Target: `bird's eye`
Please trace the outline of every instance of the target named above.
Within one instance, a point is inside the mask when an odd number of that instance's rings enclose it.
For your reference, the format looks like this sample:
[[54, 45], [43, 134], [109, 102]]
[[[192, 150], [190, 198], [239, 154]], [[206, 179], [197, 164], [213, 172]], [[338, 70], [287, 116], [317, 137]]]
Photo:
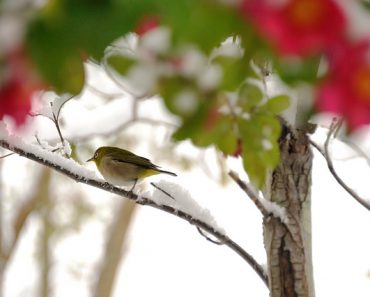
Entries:
[[98, 153], [95, 153], [94, 158], [94, 159], [98, 158]]

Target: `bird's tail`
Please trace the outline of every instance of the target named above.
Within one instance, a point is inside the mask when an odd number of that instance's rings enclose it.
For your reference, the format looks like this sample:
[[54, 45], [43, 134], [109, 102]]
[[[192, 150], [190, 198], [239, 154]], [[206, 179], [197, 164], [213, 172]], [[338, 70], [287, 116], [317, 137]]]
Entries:
[[178, 175], [174, 173], [169, 171], [161, 170], [157, 170], [161, 173], [168, 174], [169, 175], [176, 176]]

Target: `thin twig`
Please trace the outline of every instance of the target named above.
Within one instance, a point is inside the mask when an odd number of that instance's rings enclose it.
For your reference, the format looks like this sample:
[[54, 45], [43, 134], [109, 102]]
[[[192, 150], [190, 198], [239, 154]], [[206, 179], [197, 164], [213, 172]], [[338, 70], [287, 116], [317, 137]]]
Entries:
[[43, 158], [31, 152], [26, 151], [14, 145], [9, 144], [6, 140], [0, 139], [0, 146], [12, 151], [20, 155], [48, 167], [65, 175], [74, 180], [106, 191], [134, 201], [138, 204], [150, 206], [176, 216], [190, 223], [191, 224], [200, 228], [213, 236], [223, 243], [236, 253], [251, 266], [267, 287], [268, 287], [268, 277], [265, 271], [259, 263], [246, 251], [239, 245], [223, 233], [217, 230], [212, 226], [201, 220], [195, 218], [190, 214], [186, 212], [168, 205], [158, 204], [152, 200], [146, 197], [138, 196], [137, 194], [125, 190], [108, 183], [82, 176], [70, 170]]
[[329, 133], [331, 129], [332, 131], [333, 138], [337, 138], [339, 134], [341, 128], [344, 122], [344, 120], [345, 119], [341, 118], [340, 119], [334, 118], [329, 129]]
[[55, 125], [60, 139], [62, 144], [64, 145], [64, 139], [60, 129], [58, 120], [58, 116], [55, 115], [53, 111], [52, 113], [53, 119], [53, 121]]
[[353, 142], [347, 139], [340, 139], [340, 141], [341, 141], [351, 148], [353, 151], [357, 153], [357, 156], [359, 156], [363, 158], [367, 163], [370, 168], [370, 159], [369, 155], [365, 153], [361, 147]]
[[[176, 124], [169, 122], [157, 119], [153, 119], [148, 117], [141, 117], [138, 115], [139, 105], [139, 100], [134, 98], [134, 101], [132, 105], [131, 115], [130, 118], [110, 130], [102, 132], [96, 131], [98, 132], [90, 132], [84, 135], [73, 137], [73, 135], [67, 135], [70, 142], [74, 142], [72, 141], [77, 141], [81, 142], [97, 136], [107, 136], [114, 135], [136, 124], [142, 124], [154, 126], [162, 126], [167, 127], [170, 129], [174, 129], [178, 127]], [[51, 117], [41, 114], [29, 114], [34, 117], [41, 116], [45, 117], [52, 121], [55, 125], [58, 122], [59, 118], [51, 112]], [[57, 129], [59, 138], [60, 140], [61, 131], [58, 123]], [[70, 97], [62, 106], [67, 102], [74, 97]], [[48, 139], [51, 141], [57, 141], [57, 139]]]
[[161, 188], [152, 182], [149, 183], [155, 188], [163, 193], [170, 198], [174, 200], [176, 199], [170, 194], [166, 191]]
[[254, 192], [248, 185], [248, 184], [242, 181], [239, 177], [237, 173], [233, 171], [229, 171], [229, 175], [238, 185], [247, 195], [252, 201], [264, 217], [266, 217], [270, 216], [270, 213], [261, 202], [257, 195]]
[[[153, 126], [165, 126], [169, 128], [173, 129], [177, 127], [178, 126], [169, 122], [153, 119], [143, 117], [141, 118], [136, 118], [138, 119], [134, 120], [131, 118], [117, 126], [109, 130], [102, 132], [97, 131], [95, 132], [90, 132], [86, 134], [79, 136], [75, 137], [72, 135], [68, 135], [68, 138], [70, 142], [74, 142], [78, 141], [81, 142], [85, 141], [94, 137], [100, 136], [101, 137], [115, 135], [119, 133], [119, 132], [127, 129], [134, 125], [141, 124], [143, 124]], [[49, 140], [52, 141], [56, 139], [54, 139]]]
[[166, 126], [170, 128], [174, 128], [178, 127], [177, 125], [172, 123], [160, 120], [148, 118], [142, 117], [137, 117], [132, 123], [132, 124], [137, 123], [142, 123], [150, 125], [162, 126]]
[[65, 104], [75, 97], [73, 94], [72, 96], [71, 96], [67, 99], [64, 101], [63, 102], [59, 107], [58, 112], [57, 110], [56, 120], [59, 121], [60, 114], [61, 110]]
[[14, 154], [15, 153], [8, 153], [8, 154], [1, 156], [0, 155], [0, 159], [3, 159]]
[[[30, 113], [29, 115], [33, 117], [43, 116], [43, 117], [47, 118], [53, 122], [56, 127], [58, 135], [62, 145], [61, 149], [64, 151], [63, 149], [66, 142], [62, 134], [59, 123], [60, 112], [63, 106], [72, 99], [75, 97], [73, 96], [71, 96], [61, 104], [56, 115], [52, 109], [53, 105], [53, 102], [50, 102], [51, 113], [52, 117], [47, 116], [43, 114], [37, 113]], [[37, 135], [35, 136], [37, 141], [42, 147], [41, 142]], [[65, 152], [64, 154], [67, 158], [71, 158]]]
[[201, 228], [197, 226], [198, 227], [196, 227], [200, 235], [202, 236], [208, 241], [217, 245], [223, 245], [223, 242], [214, 240], [212, 239], [206, 234], [204, 232]]
[[334, 133], [334, 129], [330, 129], [325, 142], [324, 149], [323, 149], [316, 143], [310, 139], [311, 140], [309, 140], [312, 146], [316, 148], [319, 153], [323, 156], [326, 161], [328, 169], [332, 175], [341, 187], [345, 190], [358, 202], [368, 210], [370, 211], [370, 205], [366, 200], [361, 197], [342, 180], [337, 173], [334, 167], [333, 162], [330, 156], [329, 151], [329, 145], [330, 139], [333, 133]]
[[[57, 109], [57, 114], [55, 114], [52, 108], [51, 109], [52, 111], [53, 121], [56, 127], [59, 137], [61, 141], [62, 146], [62, 150], [67, 158], [71, 158], [70, 157], [65, 151], [65, 146], [66, 142], [62, 134], [59, 123], [59, 119], [62, 107], [73, 98], [75, 97], [73, 96], [71, 96], [60, 105], [58, 111]], [[53, 102], [50, 102], [51, 108], [53, 105]]]
[[[370, 168], [370, 156], [357, 144], [347, 138], [344, 138], [344, 137], [340, 139], [340, 143], [341, 142], [345, 144], [353, 150], [358, 155], [351, 156], [344, 158], [339, 158], [341, 159], [336, 158], [335, 160], [345, 161], [351, 159], [353, 159], [357, 157], [362, 157], [367, 163]], [[319, 127], [327, 129], [327, 127], [321, 126]], [[341, 126], [343, 122], [342, 120], [341, 124]]]
[[[35, 134], [35, 138], [37, 142], [40, 146], [41, 147], [44, 149], [49, 150], [47, 146], [43, 144], [37, 134]], [[63, 148], [61, 147], [57, 147], [52, 149], [51, 148], [50, 152], [56, 152], [61, 150]]]
[[96, 88], [90, 84], [87, 84], [86, 87], [91, 92], [96, 94], [97, 96], [102, 97], [108, 100], [115, 99], [121, 97], [125, 95], [124, 93], [114, 93], [110, 94]]

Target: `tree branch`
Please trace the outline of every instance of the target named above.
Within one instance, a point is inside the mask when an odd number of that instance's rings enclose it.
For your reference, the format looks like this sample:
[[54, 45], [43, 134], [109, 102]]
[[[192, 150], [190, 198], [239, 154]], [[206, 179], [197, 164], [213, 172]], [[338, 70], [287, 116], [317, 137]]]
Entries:
[[15, 153], [10, 153], [6, 154], [2, 156], [0, 156], [0, 159], [3, 159], [14, 154]]
[[236, 253], [244, 260], [248, 263], [261, 279], [267, 287], [268, 285], [268, 280], [265, 271], [259, 263], [247, 252], [240, 246], [226, 235], [199, 219], [193, 217], [192, 215], [181, 210], [168, 205], [158, 204], [149, 198], [140, 196], [134, 193], [115, 186], [106, 182], [100, 181], [95, 179], [80, 175], [70, 170], [52, 162], [45, 158], [41, 157], [30, 151], [23, 149], [16, 145], [10, 143], [4, 139], [0, 139], [0, 146], [12, 151], [19, 155], [27, 158], [61, 173], [78, 182], [83, 183], [132, 200], [138, 204], [150, 206], [176, 216], [205, 231], [227, 246]]
[[341, 187], [345, 190], [359, 203], [368, 210], [370, 211], [370, 204], [366, 200], [361, 197], [342, 180], [339, 176], [334, 167], [333, 161], [332, 160], [330, 156], [329, 149], [330, 140], [333, 135], [337, 130], [338, 126], [336, 125], [332, 125], [327, 136], [327, 138], [324, 145], [324, 149], [323, 149], [316, 143], [312, 140], [311, 139], [309, 140], [311, 144], [324, 158], [326, 160], [327, 166], [330, 172], [335, 179]]
[[223, 245], [223, 242], [217, 241], [211, 238], [206, 234], [204, 232], [200, 227], [196, 227], [200, 235], [202, 236], [208, 241], [214, 244], [219, 245]]
[[251, 188], [244, 182], [240, 179], [236, 172], [232, 171], [231, 170], [228, 174], [238, 185], [247, 195], [252, 201], [264, 217], [268, 217], [270, 214], [270, 213], [265, 207]]

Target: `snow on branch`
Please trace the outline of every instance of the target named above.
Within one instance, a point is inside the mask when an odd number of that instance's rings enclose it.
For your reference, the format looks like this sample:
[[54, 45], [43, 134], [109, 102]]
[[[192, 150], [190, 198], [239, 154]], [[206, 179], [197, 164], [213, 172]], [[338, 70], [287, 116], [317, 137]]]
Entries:
[[288, 226], [289, 220], [284, 208], [275, 203], [260, 197], [253, 187], [240, 179], [236, 172], [230, 170], [229, 175], [247, 195], [252, 201], [261, 213], [265, 219], [271, 215], [278, 218], [286, 225]]
[[[253, 257], [240, 246], [230, 238], [214, 224], [215, 222], [209, 211], [202, 208], [198, 208], [198, 204], [193, 200], [188, 198], [191, 196], [186, 192], [180, 194], [178, 201], [173, 202], [173, 199], [167, 198], [163, 196], [157, 191], [152, 198], [142, 196], [115, 186], [104, 181], [98, 178], [93, 171], [86, 168], [75, 161], [62, 156], [54, 152], [48, 151], [36, 145], [23, 142], [20, 138], [9, 134], [5, 126], [0, 123], [0, 146], [26, 158], [48, 167], [74, 180], [109, 192], [134, 201], [138, 204], [150, 206], [176, 216], [190, 223], [215, 238], [221, 243], [227, 246], [248, 263], [266, 285], [268, 287], [268, 278], [264, 269]], [[170, 195], [177, 199], [177, 193], [178, 187], [172, 186]]]

